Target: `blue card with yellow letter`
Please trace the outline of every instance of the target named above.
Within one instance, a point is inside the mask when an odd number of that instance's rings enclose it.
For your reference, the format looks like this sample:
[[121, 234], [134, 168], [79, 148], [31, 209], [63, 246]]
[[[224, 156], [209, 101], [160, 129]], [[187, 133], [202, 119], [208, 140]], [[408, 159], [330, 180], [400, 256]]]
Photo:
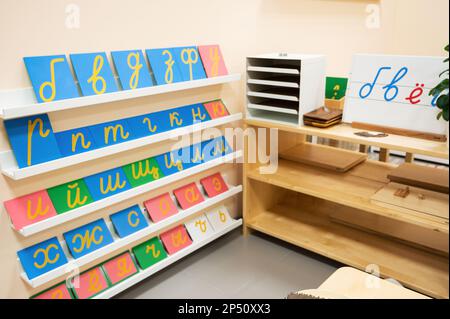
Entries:
[[69, 130], [55, 133], [56, 139], [62, 156], [69, 156], [88, 151], [98, 148], [94, 140], [88, 127], [82, 127], [78, 128]]
[[120, 83], [123, 89], [126, 90], [134, 89], [138, 88], [149, 87], [153, 85], [151, 77], [142, 51], [138, 50], [134, 50], [130, 51], [115, 51], [111, 52], [112, 57], [115, 68], [119, 77]]
[[197, 48], [198, 47], [193, 46], [189, 47], [178, 47], [173, 49], [175, 57], [176, 63], [178, 66], [182, 75], [183, 81], [188, 81], [202, 79], [206, 78], [206, 74]]
[[56, 236], [47, 240], [26, 248], [17, 252], [18, 257], [21, 263], [23, 268], [27, 275], [28, 279], [32, 279], [61, 266], [67, 263], [67, 259], [59, 242]]
[[171, 129], [169, 123], [168, 114], [167, 116], [168, 111], [164, 110], [139, 116], [128, 118], [126, 120], [133, 133], [134, 137], [138, 138], [155, 134], [167, 131]]
[[106, 55], [103, 51], [97, 53], [91, 53], [71, 54], [70, 58], [83, 95], [96, 95], [118, 91], [117, 85]]
[[154, 157], [156, 160], [164, 176], [168, 176], [172, 174], [177, 173], [185, 169], [185, 165], [178, 155], [178, 151], [173, 151], [162, 154], [155, 157]]
[[52, 102], [50, 101], [79, 97], [79, 92], [75, 82], [65, 55], [55, 55], [51, 56], [24, 57], [23, 59], [31, 82], [38, 102]]
[[123, 238], [142, 229], [147, 227], [148, 223], [143, 214], [138, 204], [113, 214], [110, 217], [115, 230], [119, 237]]
[[4, 125], [19, 168], [22, 168], [60, 158], [61, 156], [49, 118], [46, 114], [9, 120], [4, 120]]
[[76, 259], [87, 254], [92, 252], [113, 242], [112, 236], [104, 220], [100, 219], [67, 232], [63, 234], [66, 244], [72, 256]]
[[183, 81], [183, 78], [178, 65], [174, 50], [169, 48], [162, 49], [150, 49], [146, 50], [146, 54], [148, 58], [153, 74], [158, 85], [170, 84], [173, 83]]
[[88, 126], [94, 140], [98, 147], [104, 147], [110, 145], [121, 143], [135, 138], [133, 132], [129, 126], [127, 120], [119, 120]]
[[102, 172], [84, 178], [84, 180], [94, 201], [96, 201], [116, 194], [127, 190], [131, 188], [129, 183], [123, 170], [121, 167]]

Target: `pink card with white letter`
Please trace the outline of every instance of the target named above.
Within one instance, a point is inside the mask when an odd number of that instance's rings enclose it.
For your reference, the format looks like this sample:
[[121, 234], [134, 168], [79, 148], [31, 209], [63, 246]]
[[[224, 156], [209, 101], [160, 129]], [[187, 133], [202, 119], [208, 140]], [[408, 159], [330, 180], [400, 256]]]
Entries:
[[165, 247], [167, 252], [171, 255], [184, 248], [192, 244], [192, 241], [189, 236], [183, 224], [176, 227], [160, 235], [160, 237]]
[[147, 210], [149, 215], [153, 222], [158, 222], [164, 219], [177, 213], [178, 210], [176, 205], [169, 194], [167, 193], [151, 199], [144, 202], [144, 205]]
[[228, 74], [219, 45], [207, 45], [205, 46], [198, 46], [198, 50], [206, 73], [208, 78], [218, 76], [226, 75]]
[[15, 229], [19, 230], [26, 226], [46, 219], [57, 215], [56, 211], [50, 199], [46, 190], [43, 190], [30, 194], [4, 202], [4, 205], [11, 219]]
[[204, 201], [203, 195], [200, 192], [196, 184], [195, 183], [191, 183], [175, 190], [173, 192], [183, 210], [187, 209], [199, 203]]
[[65, 283], [63, 283], [59, 285], [50, 289], [45, 292], [34, 297], [32, 298], [35, 299], [72, 299], [72, 298], [67, 287], [66, 287]]
[[99, 293], [108, 288], [108, 285], [105, 277], [100, 267], [95, 268], [87, 271], [76, 277], [72, 279], [71, 283], [75, 290], [76, 294], [79, 299], [87, 299]]
[[106, 262], [102, 266], [106, 273], [110, 281], [113, 285], [129, 277], [138, 272], [136, 267], [129, 252], [127, 252], [114, 258]]

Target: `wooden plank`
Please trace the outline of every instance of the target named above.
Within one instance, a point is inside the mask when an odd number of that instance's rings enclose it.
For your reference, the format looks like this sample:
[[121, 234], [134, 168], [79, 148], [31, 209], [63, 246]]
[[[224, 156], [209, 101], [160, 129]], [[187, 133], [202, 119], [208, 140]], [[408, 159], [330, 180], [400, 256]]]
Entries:
[[[449, 195], [445, 194], [405, 185], [391, 182], [372, 196], [372, 201], [377, 205], [382, 205], [386, 204], [408, 209], [422, 213], [432, 215], [449, 220], [449, 209], [448, 205], [449, 201]], [[394, 195], [398, 189], [405, 189], [406, 186], [409, 191], [405, 198]]]
[[401, 165], [397, 168], [391, 171], [388, 175], [388, 179], [394, 182], [407, 185], [418, 187], [447, 194], [449, 193], [449, 171], [425, 166], [410, 164], [406, 163]]
[[359, 170], [357, 174], [353, 175], [353, 169], [345, 173], [340, 173], [310, 166], [286, 160], [280, 159], [278, 163], [278, 169], [276, 174], [266, 175], [259, 174], [257, 169], [247, 170], [247, 177], [284, 188], [337, 203], [401, 221], [448, 234], [449, 230], [448, 222], [442, 218], [417, 212], [410, 211], [406, 212], [394, 207], [384, 207], [373, 203], [371, 197], [380, 189], [386, 185], [386, 182], [377, 181], [375, 177], [371, 175], [371, 168], [364, 168], [365, 165], [377, 167], [377, 171], [378, 177], [385, 168], [386, 174], [393, 168], [389, 165], [369, 160], [357, 166]]
[[448, 288], [449, 284], [448, 273], [449, 266], [447, 258], [417, 249], [374, 235], [331, 222], [328, 218], [319, 214], [294, 207], [278, 205], [269, 210], [261, 212], [248, 223], [249, 227], [346, 264], [364, 270], [369, 264], [379, 265], [381, 276], [394, 278], [409, 287], [422, 293], [439, 298], [449, 298]]
[[379, 161], [384, 162], [389, 162], [389, 150], [385, 148], [381, 148], [379, 154]]
[[280, 130], [298, 133], [299, 134], [311, 135], [326, 138], [336, 139], [343, 141], [377, 147], [423, 155], [439, 158], [449, 159], [449, 152], [446, 143], [426, 140], [392, 134], [386, 137], [376, 138], [378, 137], [361, 137], [354, 134], [360, 130], [352, 128], [351, 125], [344, 123], [323, 129], [307, 126], [296, 127], [289, 125], [284, 125], [280, 123], [272, 123], [255, 119], [247, 119], [246, 124], [253, 126], [271, 128], [276, 128]]
[[392, 127], [359, 122], [352, 122], [351, 124], [352, 128], [365, 130], [385, 133], [422, 139], [439, 142], [446, 142], [446, 136], [441, 134], [436, 134], [424, 132], [410, 130]]
[[303, 143], [287, 150], [279, 155], [281, 158], [323, 168], [333, 170], [339, 172], [344, 172], [361, 163], [367, 159], [367, 155], [352, 151], [319, 145], [315, 145], [308, 143]]

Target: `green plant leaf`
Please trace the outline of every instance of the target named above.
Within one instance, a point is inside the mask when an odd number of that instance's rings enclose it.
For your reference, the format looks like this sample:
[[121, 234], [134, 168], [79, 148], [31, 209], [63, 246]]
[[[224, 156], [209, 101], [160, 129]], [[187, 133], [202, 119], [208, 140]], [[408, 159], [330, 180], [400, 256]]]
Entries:
[[449, 120], [449, 109], [447, 108], [448, 109], [444, 109], [442, 112], [442, 116], [444, 119], [444, 120], [448, 122]]
[[442, 77], [443, 74], [444, 76], [444, 74], [449, 72], [449, 69], [446, 70], [441, 73], [440, 73], [439, 77]]
[[448, 52], [449, 50], [449, 45], [448, 45], [443, 49]]
[[441, 95], [438, 99], [437, 98], [436, 105], [438, 108], [443, 110], [448, 109], [449, 105], [449, 98], [448, 94], [446, 95]]
[[443, 114], [442, 115], [442, 111], [438, 113], [437, 116], [437, 120], [440, 120]]

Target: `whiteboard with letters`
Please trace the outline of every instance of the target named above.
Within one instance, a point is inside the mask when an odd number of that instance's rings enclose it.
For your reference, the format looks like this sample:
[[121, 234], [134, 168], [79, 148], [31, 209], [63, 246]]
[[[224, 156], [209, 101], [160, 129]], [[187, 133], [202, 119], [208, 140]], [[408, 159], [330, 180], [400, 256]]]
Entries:
[[429, 91], [443, 79], [438, 76], [449, 66], [443, 63], [445, 57], [376, 55], [366, 54], [358, 54], [353, 57], [351, 74], [347, 91], [343, 117], [343, 121], [348, 123], [359, 122], [436, 134], [445, 134], [447, 122], [436, 118], [439, 110], [436, 106], [436, 98], [429, 96]]

